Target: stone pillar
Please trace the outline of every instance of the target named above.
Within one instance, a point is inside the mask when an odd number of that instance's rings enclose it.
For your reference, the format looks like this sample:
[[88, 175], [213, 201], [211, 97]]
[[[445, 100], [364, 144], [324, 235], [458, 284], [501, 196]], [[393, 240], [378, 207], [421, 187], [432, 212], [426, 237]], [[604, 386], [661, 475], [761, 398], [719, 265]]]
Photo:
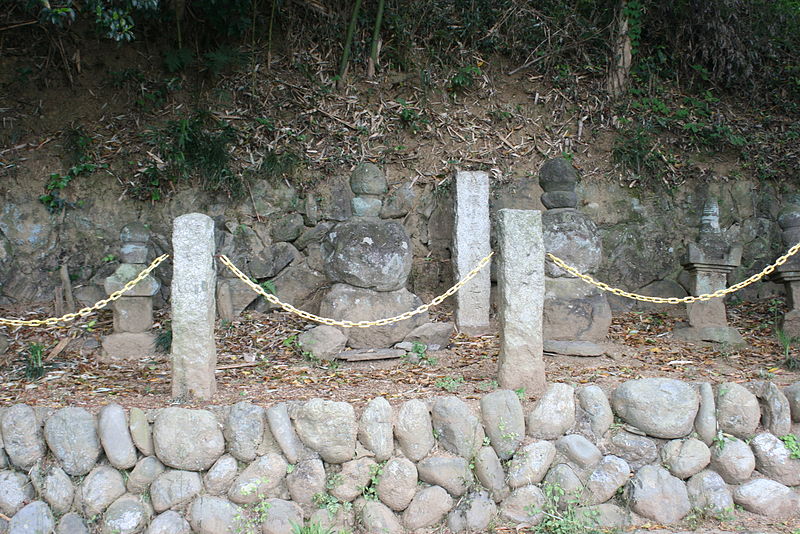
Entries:
[[[475, 267], [480, 260], [490, 253], [489, 179], [486, 172], [456, 172], [455, 218], [453, 244], [454, 278], [459, 280]], [[472, 336], [484, 334], [489, 331], [490, 294], [491, 287], [490, 268], [485, 268], [455, 294], [455, 322], [459, 331]]]
[[204, 214], [192, 213], [175, 218], [173, 229], [173, 276], [171, 290], [172, 320], [172, 396], [177, 399], [197, 398], [205, 400], [210, 399], [216, 390], [215, 376], [216, 354], [214, 335], [216, 274], [213, 256], [215, 252], [214, 221]]
[[[706, 201], [701, 219], [700, 235], [696, 243], [690, 243], [683, 264], [690, 277], [690, 290], [694, 296], [712, 293], [727, 286], [727, 275], [740, 265], [742, 250], [741, 246], [729, 246], [723, 237], [719, 224], [719, 209], [716, 199], [711, 198]], [[674, 338], [688, 341], [705, 341], [736, 345], [744, 344], [744, 340], [736, 329], [728, 326], [724, 301], [721, 297], [705, 301], [700, 301], [687, 304], [688, 328], [675, 329]]]
[[[776, 280], [784, 284], [789, 310], [783, 317], [779, 326], [788, 337], [793, 338], [800, 337], [800, 252], [792, 257], [783, 265], [777, 268]], [[782, 239], [784, 245], [787, 249], [800, 242], [800, 195], [793, 195], [789, 200], [789, 204], [778, 214], [778, 222], [782, 229]]]
[[[149, 331], [153, 324], [152, 312], [153, 308], [152, 298], [160, 288], [160, 283], [152, 275], [148, 276], [113, 304], [113, 323], [114, 333], [104, 338], [102, 344], [103, 349], [101, 358], [105, 361], [134, 360], [153, 356], [154, 351], [153, 343], [154, 339], [153, 334]], [[146, 266], [150, 231], [141, 223], [131, 223], [121, 230], [120, 264], [112, 276], [108, 277], [103, 284], [107, 294], [111, 294], [123, 288], [126, 283], [135, 278]]]
[[501, 344], [499, 356], [498, 382], [503, 389], [515, 389], [524, 388], [527, 396], [538, 397], [543, 394], [545, 387], [545, 376], [543, 358], [542, 314], [545, 288], [544, 275], [544, 248], [541, 215], [539, 211], [501, 209], [498, 213], [498, 242], [500, 258], [497, 267], [497, 278], [499, 295], [498, 304]]

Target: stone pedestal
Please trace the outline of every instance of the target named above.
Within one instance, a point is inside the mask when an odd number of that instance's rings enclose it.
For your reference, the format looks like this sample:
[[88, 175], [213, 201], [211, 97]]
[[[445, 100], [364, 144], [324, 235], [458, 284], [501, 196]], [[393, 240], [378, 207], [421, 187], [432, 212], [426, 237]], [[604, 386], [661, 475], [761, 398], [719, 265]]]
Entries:
[[[104, 338], [102, 344], [103, 349], [101, 357], [104, 361], [134, 360], [154, 356], [154, 335], [149, 331], [153, 324], [153, 296], [160, 290], [160, 282], [151, 275], [147, 277], [113, 303], [114, 321], [114, 333]], [[150, 231], [141, 223], [136, 222], [125, 226], [121, 232], [120, 258], [122, 262], [113, 275], [105, 279], [104, 288], [108, 295], [120, 290], [131, 280], [137, 277], [146, 267]]]
[[542, 312], [544, 297], [544, 248], [542, 234], [541, 212], [536, 211], [501, 209], [498, 213], [498, 243], [500, 254], [497, 271], [499, 297], [498, 306], [501, 345], [498, 360], [498, 382], [502, 388], [511, 390], [524, 389], [526, 396], [539, 398], [545, 391], [545, 376], [543, 359]]
[[[456, 172], [455, 218], [453, 242], [453, 250], [454, 280], [460, 280], [477, 265], [480, 260], [490, 253], [489, 178], [487, 173], [480, 171], [475, 172]], [[471, 336], [484, 334], [489, 331], [490, 293], [491, 289], [490, 268], [484, 268], [455, 295], [455, 323], [459, 331]]]
[[172, 396], [177, 399], [196, 398], [206, 400], [211, 398], [216, 390], [215, 376], [216, 354], [214, 334], [216, 271], [213, 257], [215, 250], [214, 221], [206, 215], [194, 213], [175, 218], [173, 228], [173, 276], [171, 290], [172, 320]]
[[[549, 353], [579, 356], [600, 356], [613, 348], [605, 341], [611, 321], [611, 310], [605, 294], [548, 261], [545, 265], [545, 295], [543, 315], [544, 350]], [[562, 157], [546, 161], [540, 172], [539, 182], [544, 192], [540, 200], [549, 209], [542, 214], [543, 238], [546, 251], [562, 259], [583, 273], [594, 274], [598, 268], [602, 258], [602, 243], [595, 223], [586, 215], [577, 210], [577, 195], [575, 191], [577, 176], [571, 164]]]
[[[727, 287], [727, 277], [741, 262], [741, 246], [729, 246], [724, 240], [719, 227], [719, 210], [716, 200], [711, 198], [706, 203], [701, 221], [701, 230], [697, 243], [689, 243], [688, 252], [683, 264], [690, 276], [690, 290], [693, 295], [709, 294]], [[723, 298], [715, 298], [707, 301], [700, 301], [687, 304], [688, 328], [675, 329], [673, 336], [677, 339], [688, 341], [704, 341], [720, 343], [733, 346], [743, 344], [744, 340], [736, 329], [728, 326], [725, 307]]]

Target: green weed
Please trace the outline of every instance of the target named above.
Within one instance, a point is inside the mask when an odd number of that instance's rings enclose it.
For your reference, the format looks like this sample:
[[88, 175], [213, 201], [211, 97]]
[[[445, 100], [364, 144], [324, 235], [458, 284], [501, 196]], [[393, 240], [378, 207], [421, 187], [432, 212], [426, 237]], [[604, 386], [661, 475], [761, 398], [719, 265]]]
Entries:
[[543, 515], [541, 522], [530, 529], [533, 534], [600, 534], [604, 531], [596, 526], [595, 520], [597, 513], [580, 513], [577, 509], [578, 503], [577, 499], [567, 498], [565, 490], [558, 485], [545, 483], [542, 488], [545, 498], [544, 505], [540, 508], [530, 506], [525, 508], [532, 517], [538, 514]]
[[435, 383], [436, 386], [446, 391], [451, 392], [455, 392], [462, 386], [464, 382], [464, 378], [460, 376], [448, 376], [438, 379]]
[[787, 435], [780, 437], [786, 447], [790, 452], [791, 458], [796, 459], [800, 459], [800, 440], [793, 434], [787, 434]]
[[26, 360], [26, 368], [25, 375], [28, 380], [35, 380], [42, 377], [44, 374], [43, 360], [42, 360], [44, 349], [45, 348], [42, 344], [36, 343], [31, 343], [28, 347], [28, 356]]
[[107, 167], [105, 164], [80, 163], [71, 167], [66, 174], [52, 173], [45, 187], [45, 194], [41, 195], [38, 200], [43, 204], [51, 214], [56, 213], [67, 207], [75, 207], [75, 204], [67, 201], [61, 197], [61, 192], [75, 179], [84, 174], [90, 174], [98, 169]]
[[381, 462], [371, 466], [370, 471], [370, 479], [366, 485], [360, 488], [362, 496], [367, 500], [378, 501], [377, 486], [383, 473], [383, 468], [386, 462]]
[[469, 65], [460, 68], [456, 72], [450, 79], [449, 86], [450, 91], [458, 93], [467, 91], [473, 87], [477, 77], [481, 75], [481, 69], [477, 66], [473, 65]]
[[800, 338], [790, 336], [782, 329], [777, 329], [777, 336], [782, 347], [784, 359], [784, 366], [790, 370], [795, 370], [800, 369], [800, 360], [792, 355], [791, 349], [793, 344], [800, 343]]
[[221, 192], [230, 197], [240, 197], [244, 191], [243, 179], [230, 169], [230, 148], [238, 137], [238, 133], [234, 127], [227, 123], [213, 118], [209, 113], [199, 112], [188, 117], [170, 121], [162, 128], [149, 133], [148, 140], [157, 154], [143, 172], [139, 185], [132, 190], [135, 197], [145, 200], [160, 200], [164, 195], [167, 188], [174, 182], [188, 180], [195, 175], [200, 175], [204, 189], [211, 192]]

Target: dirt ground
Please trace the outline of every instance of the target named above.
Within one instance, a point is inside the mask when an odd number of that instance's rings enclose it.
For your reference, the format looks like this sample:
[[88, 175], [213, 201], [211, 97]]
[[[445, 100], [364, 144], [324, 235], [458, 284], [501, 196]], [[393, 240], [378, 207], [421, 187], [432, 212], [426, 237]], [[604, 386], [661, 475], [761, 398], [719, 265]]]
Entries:
[[[475, 338], [455, 335], [446, 349], [429, 353], [419, 364], [405, 359], [364, 362], [321, 363], [307, 360], [292, 347], [291, 337], [311, 326], [281, 311], [268, 314], [247, 311], [238, 321], [217, 324], [218, 367], [217, 374], [218, 392], [212, 404], [231, 404], [244, 399], [263, 404], [320, 397], [362, 405], [379, 394], [396, 404], [409, 399], [452, 394], [474, 400], [498, 387], [495, 381], [499, 340], [497, 333]], [[778, 298], [729, 306], [729, 320], [745, 337], [748, 346], [740, 349], [675, 341], [670, 331], [682, 320], [679, 313], [651, 312], [629, 312], [615, 317], [608, 338], [621, 348], [615, 355], [590, 358], [545, 355], [548, 381], [598, 385], [609, 391], [622, 381], [644, 377], [663, 376], [695, 382], [743, 382], [759, 379], [771, 380], [782, 387], [800, 380], [800, 370], [787, 367], [786, 358], [800, 358], [797, 346], [784, 347], [775, 334], [775, 324], [785, 305]], [[111, 313], [103, 310], [94, 322], [85, 321], [67, 328], [37, 329], [0, 327], [10, 341], [8, 350], [0, 358], [0, 404], [23, 403], [55, 407], [67, 405], [97, 407], [109, 402], [145, 408], [160, 407], [170, 403], [170, 369], [167, 354], [162, 353], [136, 361], [107, 364], [97, 362], [101, 337], [111, 332]], [[33, 343], [43, 345], [45, 376], [36, 380], [25, 379], [26, 358]], [[156, 332], [169, 322], [165, 311], [157, 317]], [[449, 311], [440, 311], [435, 320], [450, 320]], [[0, 310], [3, 317], [21, 317], [12, 310]], [[198, 408], [209, 403], [195, 402], [189, 405]]]

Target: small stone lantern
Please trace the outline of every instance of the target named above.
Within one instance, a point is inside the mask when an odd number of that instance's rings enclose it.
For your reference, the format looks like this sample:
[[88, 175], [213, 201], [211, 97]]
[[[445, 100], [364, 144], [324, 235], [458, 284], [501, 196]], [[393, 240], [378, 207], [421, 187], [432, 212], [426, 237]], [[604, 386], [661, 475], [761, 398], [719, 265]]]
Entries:
[[[719, 223], [719, 207], [715, 198], [709, 198], [705, 203], [701, 219], [700, 233], [697, 242], [688, 244], [688, 251], [682, 264], [690, 276], [690, 286], [691, 294], [696, 296], [713, 293], [727, 287], [727, 275], [741, 264], [742, 247], [738, 245], [729, 245], [723, 237]], [[724, 301], [722, 297], [704, 301], [699, 301], [687, 304], [689, 327], [675, 330], [673, 337], [687, 341], [704, 341], [735, 345], [743, 344], [744, 340], [737, 330], [728, 325]]]

